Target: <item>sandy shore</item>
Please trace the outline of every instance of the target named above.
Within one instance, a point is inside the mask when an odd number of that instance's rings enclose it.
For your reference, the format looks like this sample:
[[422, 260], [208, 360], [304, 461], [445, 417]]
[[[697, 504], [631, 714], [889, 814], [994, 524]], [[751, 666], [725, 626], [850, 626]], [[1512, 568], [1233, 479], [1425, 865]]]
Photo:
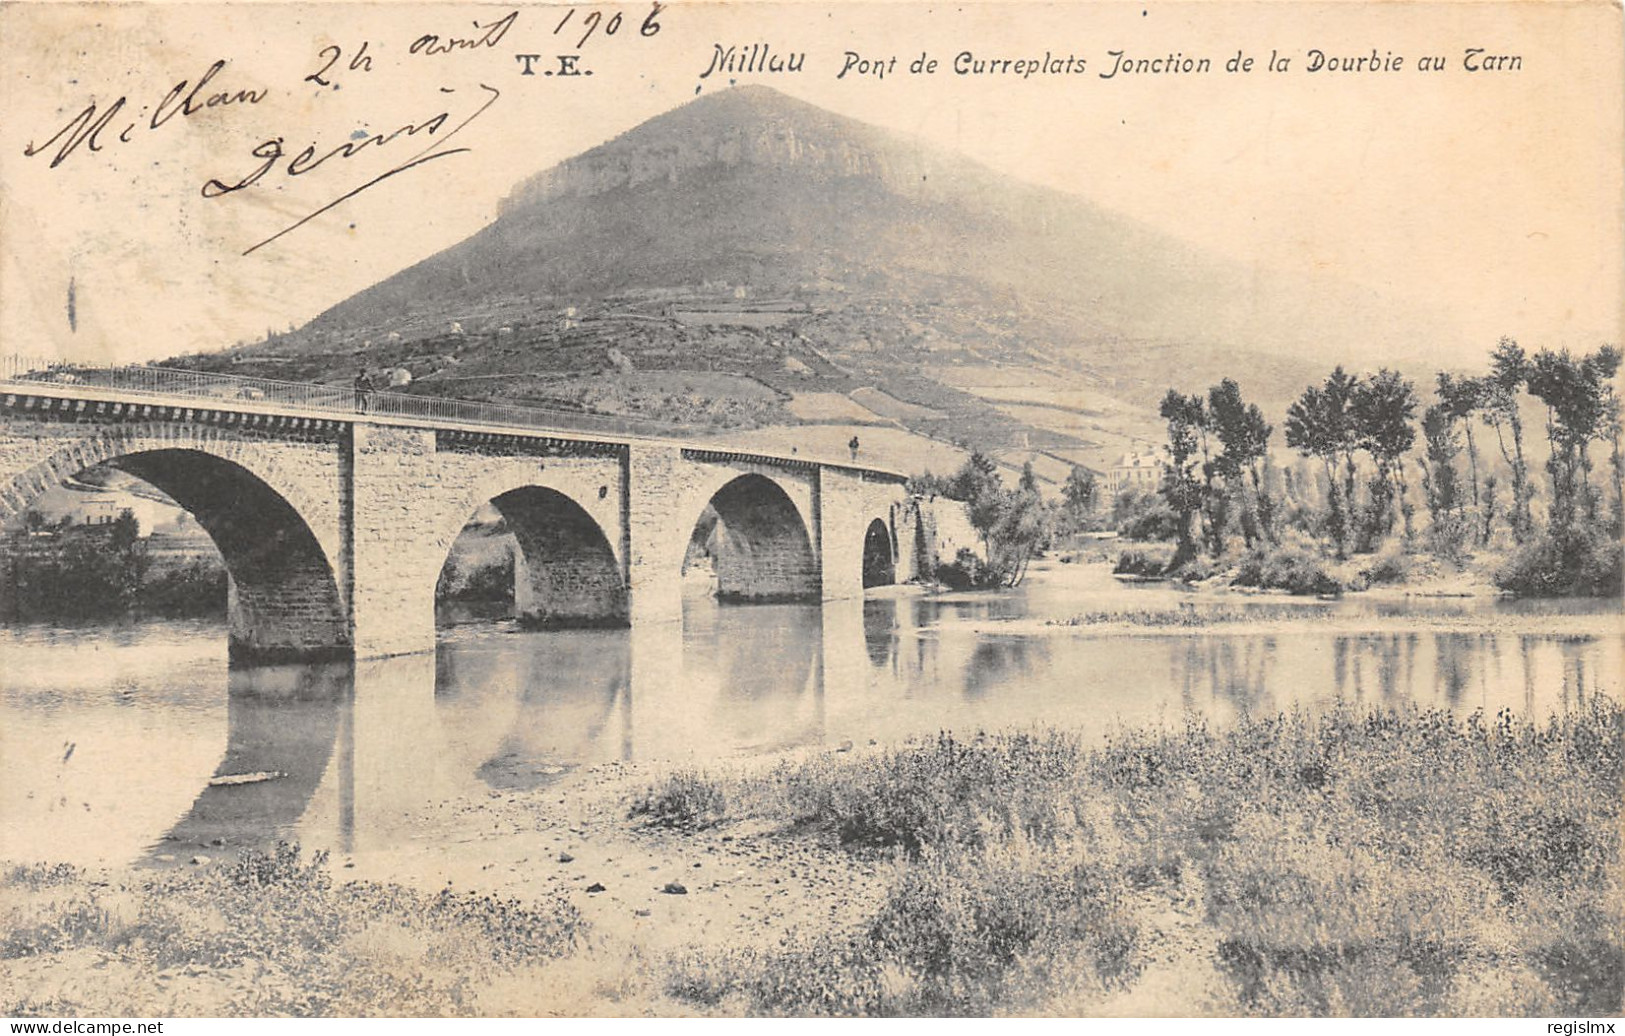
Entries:
[[[627, 816], [634, 797], [670, 771], [669, 765], [615, 763], [574, 772], [552, 785], [526, 792], [494, 793], [485, 800], [447, 802], [427, 812], [423, 836], [395, 850], [333, 860], [335, 877], [396, 882], [430, 890], [446, 887], [523, 899], [560, 898], [576, 906], [602, 939], [624, 941], [654, 953], [685, 945], [748, 941], [770, 945], [791, 928], [859, 920], [869, 915], [883, 888], [885, 862], [860, 860], [828, 841], [749, 822], [685, 833], [650, 825]], [[750, 761], [757, 767], [780, 758], [775, 756]]]

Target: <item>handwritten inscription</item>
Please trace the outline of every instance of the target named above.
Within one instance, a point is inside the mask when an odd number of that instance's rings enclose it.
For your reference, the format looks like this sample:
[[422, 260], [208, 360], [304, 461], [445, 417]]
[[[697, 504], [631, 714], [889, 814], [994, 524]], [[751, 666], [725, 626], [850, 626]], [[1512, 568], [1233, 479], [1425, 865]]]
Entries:
[[465, 50], [491, 49], [497, 47], [518, 19], [519, 11], [515, 10], [501, 18], [485, 24], [476, 21], [472, 23], [477, 34], [469, 37], [441, 36], [437, 34], [426, 34], [417, 38], [408, 48], [410, 54], [432, 56], [452, 53]]
[[[319, 70], [304, 77], [304, 81], [326, 87], [335, 85], [332, 80], [325, 78], [333, 67], [343, 57], [343, 48], [336, 44], [332, 44], [325, 47], [318, 53], [318, 57], [326, 57], [327, 61]], [[372, 57], [366, 53], [370, 41], [363, 40], [360, 46], [347, 64], [351, 71], [368, 72], [372, 69]]]
[[[1467, 73], [1503, 73], [1523, 71], [1523, 56], [1510, 53], [1495, 53], [1484, 47], [1464, 48], [1454, 65], [1445, 53], [1419, 55], [1413, 60], [1405, 55], [1375, 47], [1345, 55], [1315, 47], [1299, 53], [1270, 48], [1267, 58], [1240, 50], [1214, 55], [1190, 54], [1177, 50], [1143, 55], [1112, 47], [1091, 58], [1075, 53], [1046, 52], [1021, 56], [989, 55], [964, 49], [946, 63], [924, 51], [906, 66], [910, 75], [935, 75], [940, 66], [958, 76], [1028, 78], [1036, 76], [1078, 76], [1093, 68], [1096, 79], [1124, 81], [1173, 76], [1247, 75], [1256, 71], [1318, 75], [1352, 73], [1358, 76], [1445, 72], [1455, 68]], [[871, 55], [847, 50], [834, 78], [883, 80], [902, 73], [898, 55]], [[712, 60], [714, 70], [720, 62], [721, 46]]]
[[[1408, 56], [1365, 43], [1347, 54], [1321, 48], [1242, 50], [1205, 54], [1175, 48], [1138, 53], [1104, 39], [1094, 48], [1009, 54], [952, 48], [937, 54], [917, 49], [896, 53], [849, 49], [818, 53], [795, 46], [798, 41], [747, 40], [731, 44], [716, 41], [694, 56], [695, 93], [722, 80], [805, 75], [808, 68], [843, 82], [889, 83], [896, 78], [944, 76], [972, 80], [1048, 78], [1073, 84], [1112, 82], [1111, 90], [1139, 80], [1267, 73], [1355, 79], [1446, 72], [1503, 74], [1523, 71], [1523, 56], [1489, 44]], [[454, 96], [454, 88], [424, 78], [438, 69], [461, 70], [483, 53], [520, 76], [584, 82], [594, 74], [589, 55], [612, 39], [649, 40], [661, 35], [664, 6], [657, 0], [644, 7], [581, 4], [557, 7], [542, 15], [520, 8], [470, 19], [456, 32], [449, 25], [415, 24], [400, 38], [369, 34], [327, 43], [294, 69], [285, 86], [311, 84], [331, 91], [376, 80], [393, 92], [408, 86]], [[268, 114], [244, 134], [242, 168], [203, 180], [197, 193], [207, 200], [225, 199], [277, 179], [324, 178], [321, 171], [350, 170], [349, 181], [364, 181], [244, 251], [249, 255], [348, 199], [413, 168], [472, 149], [449, 142], [498, 102], [500, 91], [481, 82], [476, 96], [465, 85], [455, 101], [440, 98], [427, 116], [406, 120], [390, 132], [353, 131], [347, 139], [323, 138], [319, 131], [265, 133]], [[23, 155], [45, 158], [54, 170], [74, 155], [96, 153], [204, 115], [251, 108], [273, 95], [271, 87], [230, 82], [229, 59], [221, 56], [195, 77], [179, 79], [161, 96], [155, 91], [147, 104], [121, 95], [109, 103], [94, 96], [64, 109], [74, 114], [47, 136], [30, 138]], [[555, 54], [532, 52], [525, 44], [551, 39]], [[403, 82], [399, 68], [416, 69]]]
[[[486, 93], [483, 102], [442, 136], [441, 132], [453, 118], [452, 111], [446, 110], [416, 122], [410, 122], [387, 134], [375, 134], [360, 140], [351, 140], [325, 150], [313, 144], [301, 150], [282, 167], [287, 177], [297, 177], [313, 172], [332, 160], [347, 160], [370, 149], [376, 151], [402, 140], [409, 140], [422, 135], [433, 138], [432, 142], [397, 165], [322, 206], [248, 249], [243, 254], [250, 254], [337, 205], [402, 172], [438, 159], [468, 152], [469, 147], [445, 148], [445, 144], [487, 111], [501, 97], [500, 90], [482, 83], [479, 87]], [[286, 156], [285, 137], [280, 136], [264, 141], [249, 153], [261, 163], [240, 179], [232, 183], [213, 178], [204, 183], [201, 192], [205, 198], [218, 198], [252, 187], [273, 171]], [[441, 88], [443, 93], [454, 93], [450, 88]]]
[[[620, 30], [623, 21], [621, 13], [617, 11], [606, 21], [601, 11], [593, 10], [583, 17], [576, 30], [582, 33], [574, 46], [580, 50], [601, 27], [605, 36], [613, 36]], [[654, 37], [662, 29], [657, 17], [664, 7], [656, 1], [638, 29], [641, 37]], [[562, 34], [572, 21], [577, 10], [573, 7], [568, 9], [553, 30], [553, 35]]]
[[101, 110], [94, 99], [43, 143], [37, 145], [31, 142], [24, 149], [25, 157], [33, 157], [56, 147], [56, 152], [48, 164], [55, 169], [82, 146], [90, 153], [103, 150], [102, 134], [118, 123], [129, 120], [113, 139], [126, 145], [138, 131], [151, 132], [159, 130], [177, 116], [188, 118], [209, 109], [256, 104], [264, 100], [268, 93], [265, 89], [205, 89], [228, 64], [225, 58], [213, 62], [194, 84], [183, 78], [155, 105], [142, 107], [131, 119], [129, 97], [121, 96]]

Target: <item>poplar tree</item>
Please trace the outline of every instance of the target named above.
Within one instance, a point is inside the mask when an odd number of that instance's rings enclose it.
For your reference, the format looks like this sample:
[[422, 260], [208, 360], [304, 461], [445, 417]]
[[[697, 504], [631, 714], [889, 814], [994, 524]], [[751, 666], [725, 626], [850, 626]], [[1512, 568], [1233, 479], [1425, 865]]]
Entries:
[[1195, 518], [1202, 506], [1204, 485], [1196, 476], [1194, 458], [1199, 446], [1199, 436], [1205, 421], [1204, 402], [1200, 396], [1185, 396], [1170, 387], [1158, 411], [1167, 423], [1169, 460], [1159, 491], [1178, 518], [1178, 543], [1175, 556], [1169, 567], [1174, 570], [1192, 559], [1197, 553]]
[[[1533, 526], [1531, 507], [1533, 487], [1528, 475], [1523, 446], [1522, 425], [1518, 402], [1519, 394], [1525, 385], [1528, 373], [1528, 361], [1524, 351], [1513, 338], [1502, 337], [1492, 354], [1490, 372], [1481, 381], [1482, 390], [1481, 409], [1483, 419], [1495, 429], [1500, 452], [1512, 470], [1513, 503], [1511, 521], [1515, 540], [1521, 544], [1530, 537]], [[1507, 449], [1506, 432], [1512, 433], [1512, 451]]]

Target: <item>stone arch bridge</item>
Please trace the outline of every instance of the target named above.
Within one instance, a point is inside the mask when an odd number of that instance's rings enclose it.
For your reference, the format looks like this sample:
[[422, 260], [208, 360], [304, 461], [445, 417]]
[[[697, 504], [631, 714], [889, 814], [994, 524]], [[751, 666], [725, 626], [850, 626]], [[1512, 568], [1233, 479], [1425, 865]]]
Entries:
[[746, 452], [672, 438], [564, 430], [558, 414], [380, 394], [357, 400], [338, 390], [149, 368], [38, 368], [14, 363], [0, 372], [0, 522], [12, 522], [49, 488], [96, 464], [115, 466], [157, 486], [193, 515], [218, 545], [231, 578], [230, 639], [233, 662], [398, 655], [434, 648], [434, 590], [452, 542], [477, 510], [494, 503], [517, 539], [515, 603], [520, 612], [544, 624], [616, 625], [680, 621], [682, 567], [697, 525], [709, 520], [720, 595], [738, 601], [817, 600], [860, 596], [866, 583], [912, 576], [912, 531], [901, 474], [858, 465]]

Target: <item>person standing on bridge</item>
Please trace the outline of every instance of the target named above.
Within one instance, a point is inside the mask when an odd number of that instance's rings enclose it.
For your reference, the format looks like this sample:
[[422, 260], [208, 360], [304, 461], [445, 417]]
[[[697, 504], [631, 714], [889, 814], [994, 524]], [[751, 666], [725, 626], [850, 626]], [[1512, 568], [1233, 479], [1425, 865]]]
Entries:
[[355, 408], [358, 413], [366, 413], [369, 398], [373, 390], [373, 384], [365, 369], [359, 369], [354, 382]]
[[848, 444], [852, 460], [856, 461], [860, 445], [858, 436], [854, 435], [851, 439]]

